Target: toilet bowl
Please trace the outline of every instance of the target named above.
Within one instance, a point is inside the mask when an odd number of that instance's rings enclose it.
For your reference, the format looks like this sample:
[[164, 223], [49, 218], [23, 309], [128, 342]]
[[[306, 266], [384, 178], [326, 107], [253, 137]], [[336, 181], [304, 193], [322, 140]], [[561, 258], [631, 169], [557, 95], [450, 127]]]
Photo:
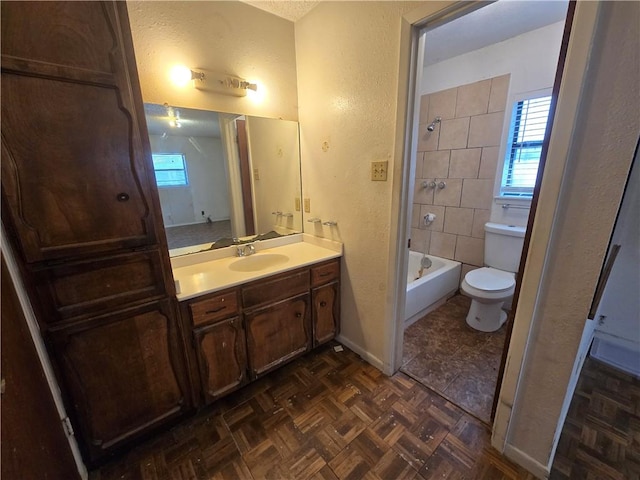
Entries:
[[502, 309], [506, 301], [509, 305], [515, 290], [515, 273], [518, 267], [523, 245], [524, 227], [491, 223], [486, 223], [485, 228], [485, 238], [484, 261], [485, 267], [469, 271], [465, 276], [460, 285], [461, 292], [472, 299], [471, 305], [466, 318], [467, 324], [474, 329], [485, 332], [492, 332], [497, 330], [506, 322], [507, 314]]
[[461, 284], [461, 290], [463, 294], [471, 298], [472, 302], [466, 318], [467, 324], [474, 329], [485, 332], [492, 332], [497, 330], [506, 322], [507, 314], [502, 309], [503, 304], [513, 296], [515, 288], [515, 274], [489, 267], [485, 267], [468, 272]]

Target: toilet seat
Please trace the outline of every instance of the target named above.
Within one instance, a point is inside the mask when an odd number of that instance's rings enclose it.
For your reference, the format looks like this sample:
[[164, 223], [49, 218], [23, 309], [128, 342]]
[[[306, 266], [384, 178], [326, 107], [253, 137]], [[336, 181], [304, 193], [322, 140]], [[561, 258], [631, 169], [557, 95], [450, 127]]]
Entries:
[[489, 267], [484, 267], [467, 273], [461, 283], [461, 292], [475, 300], [482, 303], [506, 302], [514, 293], [515, 289], [515, 278], [514, 274]]
[[468, 285], [474, 289], [490, 293], [500, 293], [505, 292], [511, 289], [515, 286], [515, 282], [514, 275], [511, 273], [488, 267], [477, 269], [467, 273], [464, 279]]

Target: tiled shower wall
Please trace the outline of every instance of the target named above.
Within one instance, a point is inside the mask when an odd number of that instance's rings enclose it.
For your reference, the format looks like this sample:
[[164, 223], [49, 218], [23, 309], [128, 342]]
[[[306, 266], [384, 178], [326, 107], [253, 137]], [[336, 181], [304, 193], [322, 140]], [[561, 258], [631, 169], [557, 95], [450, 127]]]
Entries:
[[[489, 221], [510, 76], [504, 75], [485, 80], [421, 96], [419, 136], [413, 211], [412, 218], [412, 249], [438, 256], [463, 262], [463, 275], [469, 270], [483, 265], [484, 247], [484, 224]], [[445, 189], [422, 187], [424, 181], [446, 182]], [[434, 213], [437, 219], [429, 226], [425, 226], [424, 217], [427, 213]], [[441, 123], [436, 125], [432, 133], [426, 127], [438, 116], [442, 118]]]

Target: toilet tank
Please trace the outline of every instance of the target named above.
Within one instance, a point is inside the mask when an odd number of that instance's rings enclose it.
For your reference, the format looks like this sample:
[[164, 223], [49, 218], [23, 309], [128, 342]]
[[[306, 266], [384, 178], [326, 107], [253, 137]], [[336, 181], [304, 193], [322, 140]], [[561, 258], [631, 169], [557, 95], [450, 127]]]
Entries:
[[493, 223], [485, 223], [485, 253], [484, 262], [487, 266], [509, 272], [515, 273], [518, 269], [524, 241], [525, 228], [516, 226]]

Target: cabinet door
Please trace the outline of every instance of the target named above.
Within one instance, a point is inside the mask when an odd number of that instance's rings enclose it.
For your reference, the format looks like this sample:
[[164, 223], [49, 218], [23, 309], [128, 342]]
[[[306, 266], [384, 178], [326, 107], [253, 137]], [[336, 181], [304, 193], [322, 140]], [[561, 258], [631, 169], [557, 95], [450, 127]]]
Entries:
[[335, 282], [322, 287], [312, 290], [313, 308], [313, 318], [314, 346], [324, 343], [336, 336], [339, 330], [339, 283]]
[[310, 302], [309, 293], [245, 314], [248, 357], [251, 376], [255, 378], [308, 351], [311, 347]]
[[245, 333], [239, 317], [234, 317], [197, 330], [193, 333], [204, 401], [208, 403], [225, 394], [245, 384], [247, 380], [246, 369], [247, 371], [245, 341]]
[[157, 243], [159, 235], [154, 225], [157, 200], [151, 192], [155, 188], [143, 114], [136, 105], [139, 93], [125, 2], [55, 2], [2, 2], [2, 71], [1, 88], [3, 221], [6, 217], [26, 261], [33, 262]]
[[49, 339], [55, 351], [57, 367], [71, 407], [67, 410], [74, 415], [76, 432], [84, 440], [80, 444], [91, 462], [136, 436], [177, 416], [188, 406], [183, 359], [178, 354], [178, 340], [177, 329], [169, 299], [99, 317], [84, 323], [49, 331]]

